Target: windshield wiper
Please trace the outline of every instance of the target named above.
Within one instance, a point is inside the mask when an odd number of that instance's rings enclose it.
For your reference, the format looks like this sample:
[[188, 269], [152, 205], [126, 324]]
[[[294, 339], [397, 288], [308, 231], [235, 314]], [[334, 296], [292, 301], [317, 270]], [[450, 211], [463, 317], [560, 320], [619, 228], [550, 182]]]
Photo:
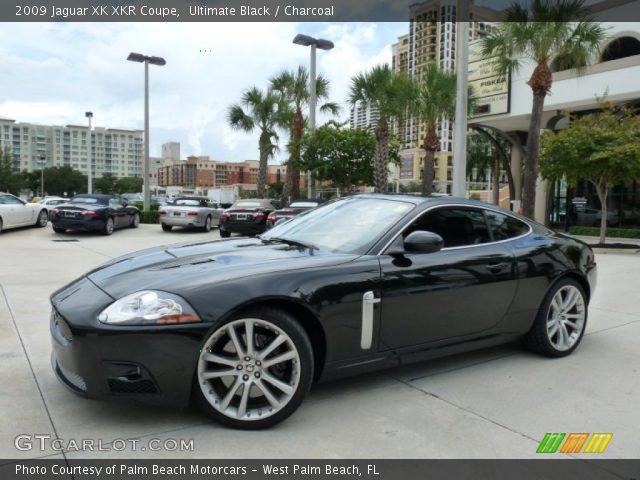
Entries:
[[315, 245], [291, 239], [278, 237], [271, 237], [267, 239], [261, 237], [261, 240], [266, 243], [273, 242], [283, 243], [288, 245], [301, 247], [311, 249], [319, 249]]

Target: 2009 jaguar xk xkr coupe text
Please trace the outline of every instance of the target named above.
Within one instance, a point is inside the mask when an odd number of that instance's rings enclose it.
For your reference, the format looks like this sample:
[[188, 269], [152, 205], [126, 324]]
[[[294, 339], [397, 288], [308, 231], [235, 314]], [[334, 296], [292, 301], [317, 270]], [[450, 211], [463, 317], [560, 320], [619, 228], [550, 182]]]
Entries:
[[61, 382], [77, 393], [92, 397], [125, 395], [160, 404], [185, 405], [193, 399], [220, 422], [239, 428], [264, 428], [283, 420], [295, 411], [314, 382], [424, 359], [507, 342], [523, 337], [528, 347], [548, 357], [565, 357], [579, 345], [586, 327], [588, 303], [595, 287], [596, 265], [588, 245], [504, 210], [483, 203], [447, 197], [419, 197], [396, 195], [360, 195], [333, 201], [301, 214], [255, 238], [233, 238], [211, 242], [179, 244], [141, 251], [112, 260], [52, 294], [52, 365]]

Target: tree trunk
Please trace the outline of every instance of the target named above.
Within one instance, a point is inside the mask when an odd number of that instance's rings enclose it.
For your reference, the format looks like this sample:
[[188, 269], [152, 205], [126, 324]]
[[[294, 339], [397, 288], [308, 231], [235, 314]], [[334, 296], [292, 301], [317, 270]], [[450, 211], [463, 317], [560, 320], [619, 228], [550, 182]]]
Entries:
[[537, 65], [528, 83], [532, 89], [533, 95], [533, 103], [527, 141], [527, 147], [524, 170], [523, 192], [522, 196], [523, 204], [523, 214], [529, 218], [534, 219], [536, 192], [535, 192], [538, 173], [538, 162], [540, 143], [540, 134], [545, 98], [551, 87], [552, 81], [552, 74], [547, 64], [543, 62]]
[[378, 193], [386, 193], [387, 190], [389, 147], [389, 135], [387, 123], [384, 119], [380, 119], [376, 128], [376, 143], [374, 155], [374, 181], [375, 191]]
[[266, 198], [267, 168], [268, 170], [269, 144], [266, 142], [270, 142], [270, 139], [260, 139], [260, 149], [259, 168], [257, 186], [257, 198]]
[[493, 182], [492, 203], [495, 205], [499, 205], [500, 193], [500, 183], [499, 185], [500, 177], [500, 158], [498, 157], [494, 160], [494, 165], [492, 166], [493, 178]]
[[433, 194], [433, 183], [435, 175], [435, 168], [434, 164], [435, 154], [438, 148], [439, 139], [438, 138], [435, 124], [431, 125], [427, 125], [427, 131], [423, 143], [423, 147], [425, 151], [425, 156], [423, 168], [422, 189], [422, 193], [424, 196]]
[[600, 184], [596, 184], [596, 191], [601, 204], [601, 218], [599, 240], [599, 244], [605, 244], [606, 240], [607, 219], [608, 215], [607, 203], [608, 191], [607, 186], [603, 186]]

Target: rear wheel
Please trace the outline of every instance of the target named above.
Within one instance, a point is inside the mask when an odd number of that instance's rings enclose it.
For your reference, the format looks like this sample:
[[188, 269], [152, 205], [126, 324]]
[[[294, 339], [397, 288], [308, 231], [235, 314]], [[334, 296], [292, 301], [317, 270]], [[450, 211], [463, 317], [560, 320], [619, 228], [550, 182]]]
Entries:
[[231, 233], [225, 230], [221, 229], [219, 231], [221, 239], [222, 238], [226, 238], [230, 237]]
[[204, 232], [208, 232], [211, 230], [212, 222], [211, 216], [207, 216], [206, 220], [205, 221], [205, 225], [203, 226], [203, 230]]
[[3, 227], [3, 223], [1, 217], [0, 219], [0, 233], [2, 233]]
[[49, 215], [47, 210], [45, 209], [44, 209], [39, 212], [35, 225], [35, 226], [41, 228], [46, 227], [47, 224], [49, 220]]
[[112, 234], [114, 230], [114, 223], [113, 218], [110, 217], [106, 220], [102, 233], [107, 236]]
[[269, 427], [287, 418], [298, 408], [311, 386], [314, 368], [312, 347], [306, 332], [293, 317], [282, 311], [269, 308], [259, 308], [245, 313], [220, 326], [207, 337], [200, 354], [194, 386], [199, 403], [204, 410], [221, 423], [240, 429], [260, 429]]
[[525, 338], [525, 343], [527, 347], [536, 352], [549, 357], [560, 357], [567, 356], [575, 350], [581, 341], [586, 327], [587, 317], [587, 300], [583, 288], [577, 281], [568, 278], [559, 281], [546, 295], [538, 312], [534, 325]]
[[55, 227], [54, 225], [53, 230], [56, 233], [65, 233], [66, 231], [66, 229], [65, 228]]
[[130, 225], [131, 228], [138, 228], [138, 227], [140, 223], [140, 217], [139, 213], [135, 213], [132, 219], [132, 221]]
[[164, 224], [161, 225], [163, 231], [168, 232], [172, 230], [172, 226]]

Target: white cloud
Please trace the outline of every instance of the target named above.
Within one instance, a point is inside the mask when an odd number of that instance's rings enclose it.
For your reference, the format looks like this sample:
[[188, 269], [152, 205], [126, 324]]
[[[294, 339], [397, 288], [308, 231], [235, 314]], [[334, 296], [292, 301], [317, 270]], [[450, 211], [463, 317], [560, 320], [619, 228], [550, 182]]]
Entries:
[[[181, 141], [183, 154], [209, 155], [213, 158], [229, 160], [257, 158], [257, 135], [234, 131], [226, 124], [226, 111], [229, 105], [238, 101], [243, 90], [253, 84], [264, 89], [269, 78], [281, 70], [295, 68], [300, 64], [308, 66], [310, 50], [292, 44], [292, 37], [299, 32], [329, 38], [335, 42], [336, 48], [329, 52], [318, 51], [318, 71], [331, 79], [333, 100], [345, 106], [351, 76], [363, 69], [391, 59], [390, 44], [408, 28], [401, 24], [367, 24], [219, 23], [84, 23], [4, 24], [0, 32], [0, 64], [5, 72], [0, 91], [0, 116], [27, 122], [64, 124], [85, 122], [84, 111], [94, 111], [94, 125], [116, 128], [143, 128], [143, 65], [125, 61], [130, 51], [166, 57], [167, 65], [163, 67], [150, 66], [151, 155], [159, 155], [161, 142]], [[346, 118], [348, 111], [343, 111], [341, 117]], [[283, 151], [287, 138], [282, 138]]]

